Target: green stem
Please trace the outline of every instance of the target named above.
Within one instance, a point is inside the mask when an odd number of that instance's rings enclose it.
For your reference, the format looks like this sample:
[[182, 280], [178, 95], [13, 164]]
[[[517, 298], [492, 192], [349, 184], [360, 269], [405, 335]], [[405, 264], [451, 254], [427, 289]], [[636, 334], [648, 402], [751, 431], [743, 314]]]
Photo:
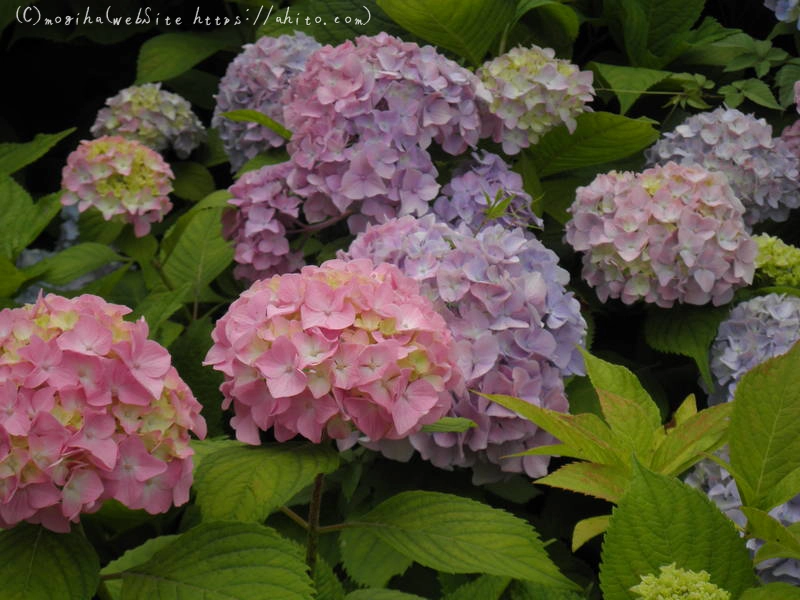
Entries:
[[309, 524], [301, 517], [294, 511], [288, 507], [282, 506], [279, 510], [286, 516], [305, 530], [305, 531], [309, 531]]
[[307, 545], [306, 562], [312, 575], [314, 574], [317, 558], [320, 529], [319, 522], [322, 501], [324, 478], [324, 473], [319, 473], [315, 477], [308, 517], [308, 528]]

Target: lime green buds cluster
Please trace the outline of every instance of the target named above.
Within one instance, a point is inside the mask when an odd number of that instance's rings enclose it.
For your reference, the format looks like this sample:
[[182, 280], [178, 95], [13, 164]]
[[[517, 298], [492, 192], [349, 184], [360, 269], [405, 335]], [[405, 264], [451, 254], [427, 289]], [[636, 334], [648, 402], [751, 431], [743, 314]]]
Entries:
[[710, 582], [710, 574], [703, 570], [696, 572], [679, 568], [674, 563], [660, 567], [661, 575], [650, 574], [641, 577], [641, 582], [630, 590], [643, 600], [730, 600], [731, 596], [729, 592]]
[[765, 234], [761, 234], [753, 237], [758, 247], [758, 253], [755, 260], [757, 275], [779, 286], [785, 286], [800, 287], [800, 248], [785, 243], [778, 238]]

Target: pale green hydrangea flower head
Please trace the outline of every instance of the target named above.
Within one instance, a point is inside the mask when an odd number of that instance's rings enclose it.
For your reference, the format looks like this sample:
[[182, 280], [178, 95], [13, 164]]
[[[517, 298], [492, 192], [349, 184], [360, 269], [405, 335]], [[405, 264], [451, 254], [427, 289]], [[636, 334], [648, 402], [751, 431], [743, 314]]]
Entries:
[[642, 600], [730, 600], [731, 596], [729, 592], [710, 582], [710, 574], [703, 570], [696, 572], [679, 568], [673, 563], [669, 565], [661, 566], [659, 575], [651, 574], [642, 576], [639, 584], [630, 589]]
[[758, 253], [756, 257], [756, 267], [758, 275], [779, 286], [785, 286], [800, 287], [800, 248], [785, 243], [778, 238], [764, 234], [753, 236], [758, 246]]

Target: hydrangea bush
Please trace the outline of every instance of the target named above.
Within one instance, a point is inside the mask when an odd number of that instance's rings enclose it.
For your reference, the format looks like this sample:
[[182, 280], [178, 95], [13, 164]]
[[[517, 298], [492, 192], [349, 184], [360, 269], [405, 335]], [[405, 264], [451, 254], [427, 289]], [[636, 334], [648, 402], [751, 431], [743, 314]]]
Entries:
[[274, 38], [267, 36], [259, 38], [254, 44], [245, 44], [242, 51], [228, 66], [225, 74], [220, 81], [212, 123], [219, 133], [233, 169], [237, 170], [259, 153], [284, 145], [285, 140], [275, 132], [257, 123], [234, 121], [223, 116], [225, 112], [244, 109], [256, 110], [280, 122], [282, 118], [282, 107], [281, 98], [292, 78], [301, 73], [310, 55], [320, 48], [320, 44], [300, 30], [290, 35], [283, 35]]
[[582, 277], [595, 289], [601, 301], [616, 297], [629, 304], [641, 299], [662, 307], [670, 307], [677, 302], [699, 305], [710, 303], [720, 305], [730, 301], [736, 288], [752, 283], [757, 246], [748, 233], [743, 220], [744, 208], [722, 174], [708, 171], [698, 166], [686, 166], [670, 162], [638, 173], [616, 172], [600, 175], [589, 185], [576, 189], [576, 198], [569, 210], [572, 216], [566, 227], [566, 241], [577, 251], [584, 252]]
[[149, 232], [152, 223], [160, 222], [173, 206], [168, 196], [172, 189], [170, 180], [175, 178], [171, 168], [158, 153], [138, 142], [117, 136], [105, 136], [94, 140], [84, 140], [68, 158], [62, 173], [62, 185], [65, 191], [61, 197], [62, 204], [66, 206], [77, 205], [81, 213], [91, 207], [100, 211], [106, 221], [120, 215], [125, 222], [132, 224], [136, 235], [141, 237]]
[[745, 207], [745, 223], [751, 225], [765, 220], [786, 221], [790, 210], [800, 206], [800, 161], [791, 148], [779, 138], [773, 139], [772, 127], [763, 119], [732, 109], [720, 109], [691, 116], [671, 132], [666, 134], [647, 152], [650, 164], [663, 164], [670, 161], [701, 166], [711, 171], [718, 171], [725, 174], [734, 193]]
[[106, 106], [99, 111], [91, 132], [96, 137], [117, 136], [141, 142], [158, 152], [162, 152], [171, 146], [179, 158], [187, 158], [205, 139], [205, 130], [199, 119], [194, 113], [189, 102], [178, 95], [161, 89], [161, 85], [157, 83], [126, 88], [106, 101]]
[[[424, 458], [441, 467], [472, 467], [475, 482], [495, 481], [503, 472], [524, 472], [535, 478], [546, 474], [548, 457], [538, 456], [510, 459], [509, 455], [552, 442], [552, 438], [531, 422], [477, 394], [509, 394], [539, 406], [563, 412], [568, 408], [562, 380], [563, 376], [582, 372], [582, 361], [577, 349], [586, 332], [577, 300], [564, 289], [569, 274], [558, 266], [556, 255], [520, 229], [509, 230], [500, 225], [489, 226], [475, 234], [465, 227], [453, 229], [429, 216], [418, 219], [409, 216], [372, 227], [358, 236], [343, 257], [397, 265], [404, 273], [422, 284], [422, 292], [431, 299], [453, 333], [458, 364], [471, 391], [455, 397], [450, 416], [472, 419], [478, 426], [463, 433], [416, 434], [408, 439]], [[386, 450], [397, 453], [394, 445]]]
[[147, 339], [148, 329], [146, 321], [126, 322], [121, 318], [131, 310], [88, 294], [69, 299], [50, 294], [39, 298], [34, 305], [0, 311], [0, 403], [0, 527], [9, 528], [22, 521], [39, 523], [55, 531], [69, 531], [70, 522], [78, 522], [81, 514], [98, 510], [105, 500], [114, 499], [128, 507], [158, 514], [188, 501], [192, 475], [192, 449], [189, 444], [189, 431], [204, 438], [207, 426], [200, 414], [201, 406], [171, 364], [170, 354], [156, 342]]
[[375, 267], [367, 260], [347, 262], [334, 260], [317, 267], [305, 266], [299, 274], [289, 274], [256, 281], [216, 324], [213, 334], [214, 344], [205, 361], [224, 374], [225, 407], [233, 405], [235, 415], [230, 422], [239, 440], [258, 445], [260, 432], [273, 428], [276, 440], [287, 440], [299, 434], [319, 444], [324, 436], [342, 439], [356, 429], [373, 440], [405, 438], [425, 424], [436, 421], [448, 411], [452, 403], [450, 391], [461, 385], [461, 377], [453, 356], [453, 341], [443, 319], [434, 311], [430, 301], [419, 294], [417, 284], [388, 263]]

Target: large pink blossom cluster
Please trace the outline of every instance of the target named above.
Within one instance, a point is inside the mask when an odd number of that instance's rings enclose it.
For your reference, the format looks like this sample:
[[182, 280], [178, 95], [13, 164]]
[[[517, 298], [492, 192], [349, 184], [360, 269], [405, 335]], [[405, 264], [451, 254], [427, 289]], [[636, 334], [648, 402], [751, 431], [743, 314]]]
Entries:
[[88, 294], [71, 299], [48, 294], [30, 306], [0, 311], [0, 527], [10, 527], [22, 521], [39, 523], [55, 531], [69, 531], [69, 522], [77, 522], [80, 514], [97, 510], [106, 499], [115, 499], [130, 508], [158, 513], [188, 501], [192, 475], [192, 465], [189, 430], [204, 438], [207, 426], [200, 414], [201, 407], [171, 364], [170, 354], [160, 345], [147, 339], [148, 329], [144, 320], [129, 323], [121, 318], [131, 310]]
[[426, 213], [439, 190], [436, 180], [437, 172], [427, 148], [436, 141], [446, 153], [458, 154], [475, 145], [482, 135], [484, 126], [481, 116], [491, 97], [474, 74], [438, 53], [435, 48], [404, 42], [385, 33], [372, 37], [363, 36], [335, 47], [325, 46], [309, 58], [304, 72], [293, 79], [283, 97], [285, 125], [294, 133], [288, 147], [294, 166], [289, 178], [290, 188], [305, 198], [319, 193], [326, 197], [329, 215], [358, 210], [359, 216], [350, 220], [351, 230], [358, 231], [368, 222], [382, 221], [397, 215]]
[[[408, 216], [371, 227], [357, 237], [343, 256], [391, 263], [416, 280], [449, 325], [455, 341], [457, 360], [469, 389], [490, 394], [509, 394], [551, 410], [566, 411], [568, 407], [562, 376], [584, 372], [578, 345], [583, 343], [586, 327], [578, 302], [565, 288], [569, 274], [558, 266], [556, 254], [521, 229], [510, 230], [497, 223], [474, 233], [464, 224], [457, 230], [428, 216], [418, 219]], [[550, 436], [529, 421], [471, 391], [456, 394], [450, 415], [472, 419], [478, 426], [463, 433], [414, 434], [408, 439], [424, 458], [442, 468], [471, 467], [475, 483], [500, 479], [504, 472], [524, 472], [535, 478], [547, 473], [548, 456], [507, 457], [512, 454], [553, 442]], [[401, 459], [397, 444], [382, 444], [378, 447], [389, 455]]]
[[566, 224], [566, 241], [583, 253], [583, 278], [596, 289], [599, 299], [620, 298], [626, 305], [642, 299], [662, 307], [670, 307], [676, 302], [701, 305], [711, 302], [716, 306], [731, 301], [735, 289], [752, 282], [757, 245], [751, 238], [743, 221], [744, 207], [734, 194], [723, 174], [706, 171], [703, 167], [679, 165], [671, 162], [639, 173], [613, 171], [598, 176], [589, 186], [578, 188], [575, 201], [569, 210], [573, 218]]
[[290, 250], [286, 229], [299, 224], [300, 198], [290, 192], [285, 182], [285, 178], [291, 168], [291, 164], [287, 162], [247, 172], [229, 189], [233, 196], [228, 202], [237, 209], [225, 212], [223, 219], [223, 234], [234, 242], [236, 267], [234, 273], [237, 278], [253, 281], [276, 274], [296, 271], [304, 264], [302, 252]]
[[173, 190], [170, 180], [175, 177], [170, 167], [158, 153], [138, 141], [125, 139], [118, 136], [106, 136], [93, 140], [84, 140], [68, 157], [62, 172], [62, 186], [65, 190], [61, 197], [62, 204], [68, 206], [76, 204], [81, 212], [93, 207], [99, 210], [107, 221], [118, 215], [126, 222], [134, 226], [135, 235], [140, 237], [149, 233], [152, 222], [160, 222], [173, 207], [167, 195]]
[[302, 71], [309, 56], [321, 46], [311, 37], [299, 31], [289, 35], [283, 35], [276, 37], [262, 36], [254, 44], [246, 44], [241, 52], [229, 65], [224, 76], [220, 81], [212, 123], [219, 133], [233, 169], [238, 170], [248, 160], [260, 153], [284, 145], [285, 140], [272, 130], [253, 122], [234, 121], [223, 116], [225, 112], [243, 109], [255, 110], [265, 114], [278, 122], [282, 122], [282, 110], [281, 97], [289, 81]]
[[230, 420], [240, 441], [258, 445], [260, 432], [273, 428], [276, 440], [284, 441], [298, 434], [319, 443], [325, 434], [332, 438], [347, 438], [355, 428], [373, 440], [403, 438], [445, 415], [452, 405], [451, 390], [463, 383], [454, 358], [452, 339], [443, 318], [436, 313], [430, 301], [419, 294], [418, 284], [390, 264], [375, 266], [368, 260], [347, 261], [333, 260], [318, 266], [306, 266], [299, 272], [257, 281], [236, 300], [217, 324], [212, 335], [214, 343], [204, 362], [224, 373], [225, 408], [233, 405], [235, 416]]
[[566, 60], [556, 58], [553, 49], [534, 46], [527, 48], [517, 47], [485, 64], [476, 72], [493, 97], [490, 110], [497, 118], [492, 134], [494, 141], [502, 143], [503, 149], [507, 154], [514, 154], [538, 141], [543, 134], [563, 123], [572, 134], [577, 126], [576, 117], [581, 113], [591, 109], [585, 106], [594, 98], [593, 75], [592, 71], [580, 71], [578, 66]]

